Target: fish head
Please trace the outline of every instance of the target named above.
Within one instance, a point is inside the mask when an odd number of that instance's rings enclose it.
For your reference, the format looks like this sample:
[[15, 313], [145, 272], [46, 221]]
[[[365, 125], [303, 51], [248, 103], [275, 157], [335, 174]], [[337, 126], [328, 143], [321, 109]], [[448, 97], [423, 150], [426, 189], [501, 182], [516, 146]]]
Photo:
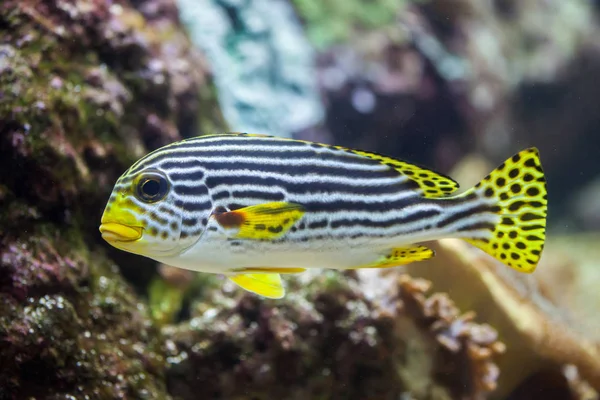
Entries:
[[205, 231], [206, 225], [199, 221], [206, 221], [210, 213], [210, 204], [198, 207], [198, 203], [192, 203], [197, 207], [186, 207], [185, 198], [176, 192], [174, 183], [166, 170], [155, 167], [125, 173], [117, 180], [103, 213], [99, 229], [103, 239], [116, 248], [132, 253], [159, 260], [176, 256], [197, 242]]

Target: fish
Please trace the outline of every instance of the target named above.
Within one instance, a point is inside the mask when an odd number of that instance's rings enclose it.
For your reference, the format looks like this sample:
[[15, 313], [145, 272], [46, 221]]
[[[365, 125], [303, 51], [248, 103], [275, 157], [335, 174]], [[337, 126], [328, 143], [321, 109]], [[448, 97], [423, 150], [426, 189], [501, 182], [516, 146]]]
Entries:
[[536, 269], [545, 243], [547, 211], [546, 180], [537, 147], [525, 149], [509, 158], [473, 187], [459, 194], [459, 184], [448, 176], [410, 162], [376, 153], [339, 146], [266, 135], [235, 132], [200, 136], [174, 142], [149, 153], [130, 166], [117, 180], [103, 212], [99, 229], [103, 239], [115, 248], [149, 258], [170, 266], [206, 273], [222, 274], [241, 288], [266, 298], [279, 299], [286, 294], [281, 274], [299, 274], [310, 268], [344, 270], [390, 268], [431, 259], [436, 254], [425, 243], [445, 238], [461, 238], [517, 272], [532, 273]]

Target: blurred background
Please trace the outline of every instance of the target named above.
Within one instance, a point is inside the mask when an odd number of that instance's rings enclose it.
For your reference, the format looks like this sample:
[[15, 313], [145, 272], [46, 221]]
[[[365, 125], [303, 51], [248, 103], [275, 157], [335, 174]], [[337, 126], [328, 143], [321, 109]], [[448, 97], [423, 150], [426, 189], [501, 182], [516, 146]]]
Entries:
[[[600, 2], [589, 0], [6, 0], [0, 3], [0, 205], [0, 399], [119, 398], [168, 398], [281, 399], [597, 399], [600, 388], [600, 131]], [[467, 189], [511, 155], [529, 146], [538, 147], [548, 182], [549, 204], [547, 242], [540, 265], [533, 276], [517, 275], [463, 244], [445, 240], [436, 245], [437, 257], [433, 261], [379, 274], [343, 274], [323, 272], [308, 277], [289, 278], [290, 298], [279, 302], [262, 301], [227, 287], [222, 280], [198, 276], [109, 248], [99, 237], [96, 226], [115, 180], [132, 162], [153, 149], [182, 138], [226, 131], [252, 132], [317, 141], [378, 152], [426, 166], [449, 175]]]

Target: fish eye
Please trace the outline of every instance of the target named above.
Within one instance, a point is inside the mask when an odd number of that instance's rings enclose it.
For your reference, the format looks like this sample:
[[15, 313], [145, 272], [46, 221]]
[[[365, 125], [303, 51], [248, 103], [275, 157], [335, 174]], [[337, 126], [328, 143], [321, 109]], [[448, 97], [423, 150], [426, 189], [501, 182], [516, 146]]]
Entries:
[[169, 183], [165, 176], [159, 172], [153, 171], [151, 172], [146, 172], [138, 179], [136, 187], [136, 197], [142, 201], [149, 203], [157, 202], [163, 199], [169, 191]]

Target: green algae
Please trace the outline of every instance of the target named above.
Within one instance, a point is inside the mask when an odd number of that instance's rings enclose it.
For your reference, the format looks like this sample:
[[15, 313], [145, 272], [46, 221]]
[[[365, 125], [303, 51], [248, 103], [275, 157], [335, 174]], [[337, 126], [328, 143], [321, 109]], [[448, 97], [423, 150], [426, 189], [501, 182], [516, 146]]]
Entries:
[[191, 277], [187, 278], [185, 282], [173, 282], [167, 277], [157, 276], [152, 279], [148, 287], [148, 306], [150, 310], [153, 321], [159, 326], [163, 326], [167, 324], [176, 322], [179, 314], [189, 303], [213, 291], [221, 288], [224, 281], [214, 274], [200, 273], [193, 272]]
[[200, 102], [199, 107], [200, 113], [198, 114], [199, 124], [203, 129], [203, 134], [219, 133], [229, 130], [225, 127], [229, 126], [226, 122], [222, 112], [218, 106], [218, 95], [216, 85], [212, 82], [207, 83], [209, 84], [204, 85], [199, 88], [198, 97]]
[[305, 24], [307, 34], [312, 43], [319, 49], [324, 49], [336, 44], [348, 41], [358, 33], [366, 31], [371, 31], [393, 25], [399, 12], [412, 2], [416, 4], [420, 1], [398, 0], [374, 0], [370, 1], [364, 0], [329, 0], [316, 2], [309, 0], [292, 0], [294, 5]]
[[149, 298], [148, 302], [152, 317], [155, 322], [161, 325], [169, 322], [173, 322], [177, 313], [181, 310], [182, 304], [185, 294], [181, 287], [170, 284], [161, 277], [157, 277], [149, 284], [148, 293]]

